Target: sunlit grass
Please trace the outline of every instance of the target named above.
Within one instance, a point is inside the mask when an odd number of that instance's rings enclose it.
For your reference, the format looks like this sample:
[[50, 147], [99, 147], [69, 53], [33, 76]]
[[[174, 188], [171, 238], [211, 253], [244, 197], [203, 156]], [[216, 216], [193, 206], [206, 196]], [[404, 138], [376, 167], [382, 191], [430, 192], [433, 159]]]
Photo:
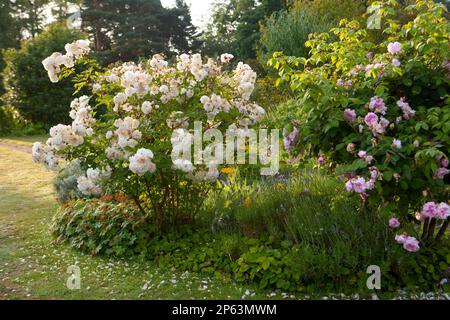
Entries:
[[[0, 299], [35, 299], [39, 298], [54, 299], [229, 299], [239, 299], [248, 288], [252, 292], [252, 288], [239, 286], [227, 280], [186, 273], [176, 270], [160, 270], [150, 261], [143, 261], [138, 259], [120, 260], [89, 256], [73, 250], [64, 245], [54, 245], [48, 227], [57, 206], [52, 186], [54, 174], [31, 162], [31, 154], [12, 148], [0, 147]], [[81, 290], [69, 290], [66, 285], [68, 276], [67, 269], [71, 265], [78, 265], [81, 270]], [[36, 140], [28, 138], [17, 142], [22, 145]], [[265, 298], [267, 293], [256, 294], [251, 298]]]
[[35, 141], [44, 142], [48, 139], [48, 135], [40, 135], [38, 136], [20, 136], [14, 137], [16, 136], [6, 137], [2, 137], [0, 138], [0, 142], [14, 143], [20, 145], [22, 145], [31, 146]]

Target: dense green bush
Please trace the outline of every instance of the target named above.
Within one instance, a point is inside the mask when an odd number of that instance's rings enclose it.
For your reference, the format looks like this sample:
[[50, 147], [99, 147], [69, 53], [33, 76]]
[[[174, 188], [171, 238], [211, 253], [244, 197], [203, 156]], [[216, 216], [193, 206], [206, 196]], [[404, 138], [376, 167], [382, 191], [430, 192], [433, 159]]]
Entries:
[[4, 135], [10, 133], [16, 129], [19, 125], [18, 113], [13, 108], [9, 108], [5, 106], [0, 106], [0, 135]]
[[154, 236], [153, 232], [155, 228], [148, 222], [146, 217], [129, 202], [125, 200], [122, 196], [117, 195], [115, 199], [112, 197], [99, 200], [95, 199], [91, 200], [84, 200], [72, 201], [61, 207], [54, 217], [51, 228], [58, 241], [68, 241], [71, 246], [93, 255], [102, 254], [120, 256], [128, 256], [133, 254], [142, 252], [150, 242], [148, 237]]
[[[205, 201], [207, 221], [213, 221], [212, 229], [228, 232], [237, 232], [249, 237], [263, 237], [268, 234], [274, 236], [279, 240], [286, 240], [296, 243], [307, 241], [312, 244], [321, 243], [325, 246], [339, 240], [350, 240], [353, 235], [359, 237], [364, 234], [364, 218], [359, 205], [358, 197], [340, 192], [342, 182], [321, 170], [309, 168], [299, 169], [284, 174], [278, 178], [267, 178], [250, 181], [244, 178], [240, 178], [237, 172], [231, 173], [226, 181], [222, 182], [223, 187]], [[321, 230], [320, 234], [316, 233]]]
[[33, 124], [23, 119], [17, 110], [12, 107], [4, 106], [0, 106], [0, 136], [14, 135], [15, 136], [23, 136], [44, 134], [46, 132], [42, 126]]
[[47, 74], [42, 65], [42, 60], [65, 45], [65, 44], [83, 36], [77, 31], [69, 30], [64, 26], [60, 25], [50, 25], [48, 30], [31, 40], [22, 43], [22, 47], [18, 50], [11, 49], [6, 51], [4, 57], [6, 64], [4, 72], [4, 77], [8, 98], [4, 103], [16, 108], [25, 119], [37, 124], [41, 124], [47, 129], [53, 125], [61, 122], [66, 123], [69, 121], [68, 113], [70, 109], [71, 95], [73, 91], [73, 84], [67, 79], [55, 85], [49, 82]]

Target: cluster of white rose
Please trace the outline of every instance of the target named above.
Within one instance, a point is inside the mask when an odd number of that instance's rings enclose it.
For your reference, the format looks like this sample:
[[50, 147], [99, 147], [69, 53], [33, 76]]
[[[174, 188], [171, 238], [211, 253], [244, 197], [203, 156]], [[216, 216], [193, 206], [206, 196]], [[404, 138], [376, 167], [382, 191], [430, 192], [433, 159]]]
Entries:
[[[217, 60], [209, 59], [204, 63], [201, 54], [182, 54], [177, 57], [177, 64], [171, 67], [162, 55], [156, 54], [149, 61], [138, 64], [130, 62], [115, 66], [102, 75], [97, 76], [92, 86], [94, 95], [112, 102], [107, 111], [109, 121], [103, 122], [94, 120], [93, 111], [89, 104], [90, 97], [82, 96], [74, 100], [71, 104], [70, 116], [73, 120], [72, 125], [59, 124], [50, 130], [50, 137], [45, 146], [37, 142], [33, 148], [33, 160], [44, 164], [51, 169], [58, 169], [58, 155], [64, 156], [64, 150], [68, 147], [77, 147], [84, 143], [87, 137], [92, 142], [107, 141], [99, 144], [105, 153], [105, 159], [100, 166], [104, 167], [105, 162], [118, 168], [128, 168], [130, 172], [141, 176], [155, 171], [154, 155], [147, 143], [162, 141], [163, 137], [155, 136], [159, 131], [151, 133], [154, 127], [161, 125], [161, 114], [165, 120], [167, 127], [175, 132], [171, 139], [173, 151], [186, 149], [194, 141], [189, 129], [190, 121], [206, 118], [211, 128], [219, 124], [218, 114], [235, 110], [234, 123], [228, 123], [230, 129], [246, 129], [260, 120], [265, 114], [264, 109], [249, 101], [255, 86], [256, 74], [249, 66], [241, 62], [237, 66], [231, 73], [223, 72], [221, 67], [233, 59], [232, 54], [224, 54]], [[80, 40], [66, 45], [66, 56], [56, 53], [42, 61], [52, 81], [56, 80], [61, 66], [73, 67], [74, 61], [89, 52], [88, 41]], [[196, 166], [189, 160], [174, 158], [172, 168], [185, 173], [187, 178], [196, 181], [214, 181], [219, 175], [218, 164], [214, 161], [207, 161], [204, 165]], [[104, 176], [99, 169], [91, 169], [78, 179], [78, 187], [85, 195], [96, 195], [101, 192], [100, 181]], [[196, 113], [195, 119], [191, 119], [193, 113], [188, 109], [197, 110], [196, 105], [203, 106], [204, 114]]]
[[66, 54], [62, 54], [58, 52], [53, 53], [53, 54], [42, 61], [43, 66], [48, 73], [50, 80], [54, 83], [58, 82], [58, 75], [61, 71], [61, 66], [63, 65], [66, 67], [70, 68], [74, 66], [74, 59], [78, 59], [89, 52], [89, 40], [78, 40], [65, 46]]
[[262, 120], [266, 114], [265, 109], [260, 106], [254, 103], [250, 103], [241, 101], [238, 101], [235, 106], [244, 117], [240, 120], [238, 122], [239, 125], [245, 128], [258, 122]]
[[73, 119], [72, 126], [74, 133], [82, 137], [86, 135], [91, 137], [93, 133], [93, 129], [92, 127], [96, 122], [93, 116], [93, 111], [89, 104], [89, 97], [85, 96], [80, 96], [82, 97], [77, 98], [72, 101], [70, 106], [71, 110], [69, 116]]
[[44, 147], [39, 141], [33, 145], [32, 152], [32, 158], [34, 162], [43, 164], [48, 168], [52, 170], [58, 170], [58, 164], [59, 162], [57, 154], [56, 156], [57, 151], [62, 151], [69, 147], [76, 147], [80, 145], [84, 142], [84, 136], [93, 136], [93, 127], [96, 122], [93, 116], [93, 111], [89, 104], [89, 99], [86, 95], [75, 99], [71, 102], [71, 110], [69, 115], [73, 120], [72, 125], [67, 125], [59, 124], [51, 128], [49, 133], [50, 135]]
[[110, 177], [111, 173], [111, 168], [108, 167], [104, 170], [88, 168], [85, 175], [78, 177], [77, 182], [77, 187], [84, 195], [89, 196], [96, 196], [100, 195], [102, 191], [101, 184], [102, 180]]
[[180, 71], [187, 71], [189, 70], [194, 77], [196, 81], [202, 81], [208, 74], [207, 68], [205, 68], [203, 64], [201, 55], [199, 54], [190, 55], [186, 54], [183, 54], [178, 57], [177, 69]]
[[231, 108], [231, 106], [227, 99], [222, 98], [218, 95], [212, 93], [211, 97], [206, 96], [202, 96], [200, 100], [207, 114], [209, 120], [214, 120], [214, 119], [219, 112], [224, 112], [228, 113]]
[[53, 152], [52, 148], [48, 145], [44, 145], [39, 142], [37, 142], [33, 144], [32, 151], [32, 161], [36, 163], [41, 163], [51, 170], [57, 170], [59, 167], [59, 162], [58, 158]]
[[152, 151], [147, 149], [142, 148], [137, 151], [135, 155], [134, 155], [129, 158], [129, 169], [136, 174], [141, 175], [142, 175], [148, 172], [152, 173], [156, 170], [156, 166], [152, 161], [152, 160], [154, 156]]
[[127, 147], [135, 148], [142, 136], [142, 133], [138, 130], [137, 130], [140, 124], [138, 120], [131, 117], [125, 117], [127, 118], [115, 120], [114, 125], [116, 129], [115, 131], [108, 131], [105, 138], [110, 139], [115, 138], [113, 143], [113, 147], [118, 146], [125, 152]]
[[249, 100], [252, 93], [254, 89], [257, 76], [256, 72], [253, 71], [249, 65], [239, 62], [235, 71], [234, 80], [238, 82], [238, 89], [242, 96], [243, 100]]
[[[186, 150], [190, 150], [191, 146], [194, 141], [193, 135], [187, 130], [182, 128], [174, 129], [171, 139], [172, 147], [172, 154], [182, 154]], [[173, 161], [173, 168], [182, 172], [189, 173], [194, 172], [195, 168], [191, 161], [187, 159], [175, 158]]]
[[121, 78], [121, 85], [125, 88], [125, 92], [126, 96], [131, 96], [136, 93], [140, 98], [141, 97], [149, 92], [150, 88], [150, 84], [153, 78], [145, 72], [139, 70], [133, 71], [130, 70], [125, 72]]

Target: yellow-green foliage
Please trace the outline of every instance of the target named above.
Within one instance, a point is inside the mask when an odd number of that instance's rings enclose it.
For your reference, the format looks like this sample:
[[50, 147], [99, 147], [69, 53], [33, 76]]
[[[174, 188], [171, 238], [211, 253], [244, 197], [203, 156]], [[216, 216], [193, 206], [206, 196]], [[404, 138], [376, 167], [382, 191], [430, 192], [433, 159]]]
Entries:
[[298, 0], [294, 0], [292, 6], [294, 9], [303, 8], [306, 6], [312, 11], [320, 16], [328, 16], [332, 19], [353, 18], [360, 16], [366, 9], [366, 3], [372, 1], [360, 0]]

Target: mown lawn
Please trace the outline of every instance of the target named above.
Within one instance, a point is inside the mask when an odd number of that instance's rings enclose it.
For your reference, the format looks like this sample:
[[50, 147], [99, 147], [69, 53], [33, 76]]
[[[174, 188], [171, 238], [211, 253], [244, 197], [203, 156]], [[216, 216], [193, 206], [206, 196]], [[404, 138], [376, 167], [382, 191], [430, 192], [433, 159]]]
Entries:
[[[52, 186], [52, 179], [54, 174], [31, 162], [31, 155], [24, 146], [31, 148], [31, 142], [43, 137], [0, 139], [0, 299], [239, 299], [247, 293], [246, 298], [267, 298], [267, 292], [254, 293], [252, 287], [244, 287], [225, 279], [213, 279], [200, 275], [178, 272], [174, 270], [161, 270], [150, 262], [137, 259], [129, 260], [117, 260], [91, 256], [80, 253], [64, 245], [56, 245], [52, 243], [53, 239], [49, 231], [49, 224], [57, 206]], [[72, 265], [80, 266], [81, 273], [81, 290], [69, 290], [66, 285], [68, 277], [67, 268]], [[282, 298], [279, 292], [274, 298]]]

